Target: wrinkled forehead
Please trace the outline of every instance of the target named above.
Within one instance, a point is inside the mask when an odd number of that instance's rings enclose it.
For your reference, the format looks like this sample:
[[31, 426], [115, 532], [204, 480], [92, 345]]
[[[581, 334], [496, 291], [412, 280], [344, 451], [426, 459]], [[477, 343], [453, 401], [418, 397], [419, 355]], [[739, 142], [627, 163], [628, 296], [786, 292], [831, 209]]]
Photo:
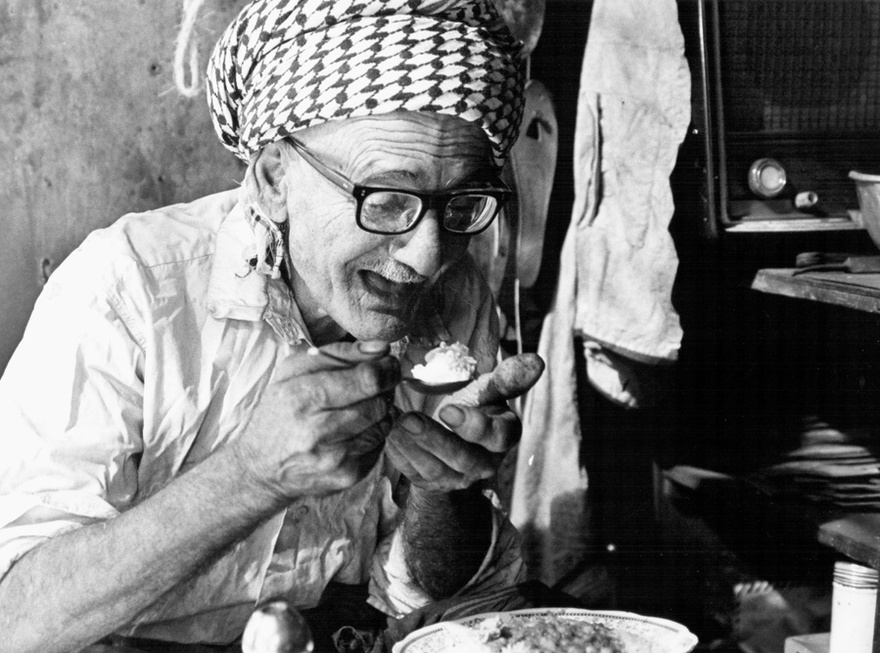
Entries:
[[443, 186], [463, 178], [496, 171], [491, 141], [479, 126], [454, 116], [419, 112], [397, 112], [391, 114], [332, 121], [295, 133], [294, 137], [314, 152], [318, 153], [341, 172], [355, 176], [358, 181], [383, 175], [398, 176], [404, 179], [409, 175], [413, 180]]
[[451, 155], [457, 154], [472, 156], [481, 151], [487, 159], [491, 153], [492, 145], [486, 134], [479, 126], [458, 117], [428, 112], [397, 111], [389, 114], [334, 120], [295, 132], [292, 136], [304, 144], [344, 151], [355, 149], [362, 144], [372, 144], [394, 149], [403, 148], [415, 152], [435, 149], [446, 151]]

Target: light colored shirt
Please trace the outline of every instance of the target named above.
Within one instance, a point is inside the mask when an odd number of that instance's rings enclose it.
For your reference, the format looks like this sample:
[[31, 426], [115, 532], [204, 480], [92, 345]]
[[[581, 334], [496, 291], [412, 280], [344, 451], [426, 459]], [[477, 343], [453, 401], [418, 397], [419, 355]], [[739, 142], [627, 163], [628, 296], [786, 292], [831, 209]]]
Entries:
[[[24, 554], [48, 539], [90, 523], [110, 519], [149, 497], [243, 431], [278, 361], [311, 345], [292, 293], [281, 279], [270, 279], [247, 266], [255, 240], [235, 190], [147, 213], [125, 216], [109, 228], [94, 232], [54, 273], [38, 299], [26, 332], [0, 383], [0, 578]], [[384, 456], [362, 481], [343, 492], [319, 498], [303, 497], [252, 532], [191, 580], [180, 585], [131, 623], [122, 634], [186, 642], [228, 642], [238, 636], [257, 602], [283, 593], [300, 608], [315, 606], [328, 582], [370, 583], [372, 605], [397, 617], [429, 602], [408, 575], [396, 529], [401, 514], [391, 497], [395, 475]], [[455, 268], [444, 288], [443, 311], [425, 316], [433, 335], [408, 338], [399, 348], [405, 371], [439, 340], [468, 343], [484, 372], [492, 368], [497, 348], [492, 299], [470, 260]], [[490, 550], [464, 592], [476, 592], [518, 582], [524, 576], [515, 533], [496, 510]], [[437, 406], [401, 388], [395, 401], [401, 409], [433, 412]]]

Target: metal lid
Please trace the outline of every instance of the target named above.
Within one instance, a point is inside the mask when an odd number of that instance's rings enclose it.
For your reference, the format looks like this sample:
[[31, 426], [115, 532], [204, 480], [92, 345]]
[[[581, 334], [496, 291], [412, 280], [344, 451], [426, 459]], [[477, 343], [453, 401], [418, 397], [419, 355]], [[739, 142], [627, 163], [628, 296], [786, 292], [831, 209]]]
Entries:
[[878, 586], [878, 570], [849, 562], [840, 561], [835, 563], [833, 579], [835, 583], [856, 589], [876, 590]]

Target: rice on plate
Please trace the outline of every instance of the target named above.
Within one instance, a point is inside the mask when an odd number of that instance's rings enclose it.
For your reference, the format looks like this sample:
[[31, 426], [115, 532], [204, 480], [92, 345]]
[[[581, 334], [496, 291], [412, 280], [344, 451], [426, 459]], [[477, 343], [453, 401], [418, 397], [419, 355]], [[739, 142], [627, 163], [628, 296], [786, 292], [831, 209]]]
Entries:
[[453, 621], [442, 622], [424, 627], [412, 633], [393, 647], [393, 653], [567, 653], [687, 653], [693, 650], [699, 639], [684, 626], [670, 620], [617, 611], [596, 611], [574, 608], [543, 608], [481, 614]]

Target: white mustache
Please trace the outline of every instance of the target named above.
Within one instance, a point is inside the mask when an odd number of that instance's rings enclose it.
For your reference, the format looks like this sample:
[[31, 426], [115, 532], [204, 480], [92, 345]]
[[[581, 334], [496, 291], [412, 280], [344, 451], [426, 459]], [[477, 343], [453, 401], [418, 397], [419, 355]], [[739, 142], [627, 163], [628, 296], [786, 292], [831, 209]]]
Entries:
[[410, 268], [402, 264], [392, 260], [386, 260], [372, 269], [373, 272], [394, 283], [407, 284], [420, 284], [426, 282], [428, 278], [416, 272]]

